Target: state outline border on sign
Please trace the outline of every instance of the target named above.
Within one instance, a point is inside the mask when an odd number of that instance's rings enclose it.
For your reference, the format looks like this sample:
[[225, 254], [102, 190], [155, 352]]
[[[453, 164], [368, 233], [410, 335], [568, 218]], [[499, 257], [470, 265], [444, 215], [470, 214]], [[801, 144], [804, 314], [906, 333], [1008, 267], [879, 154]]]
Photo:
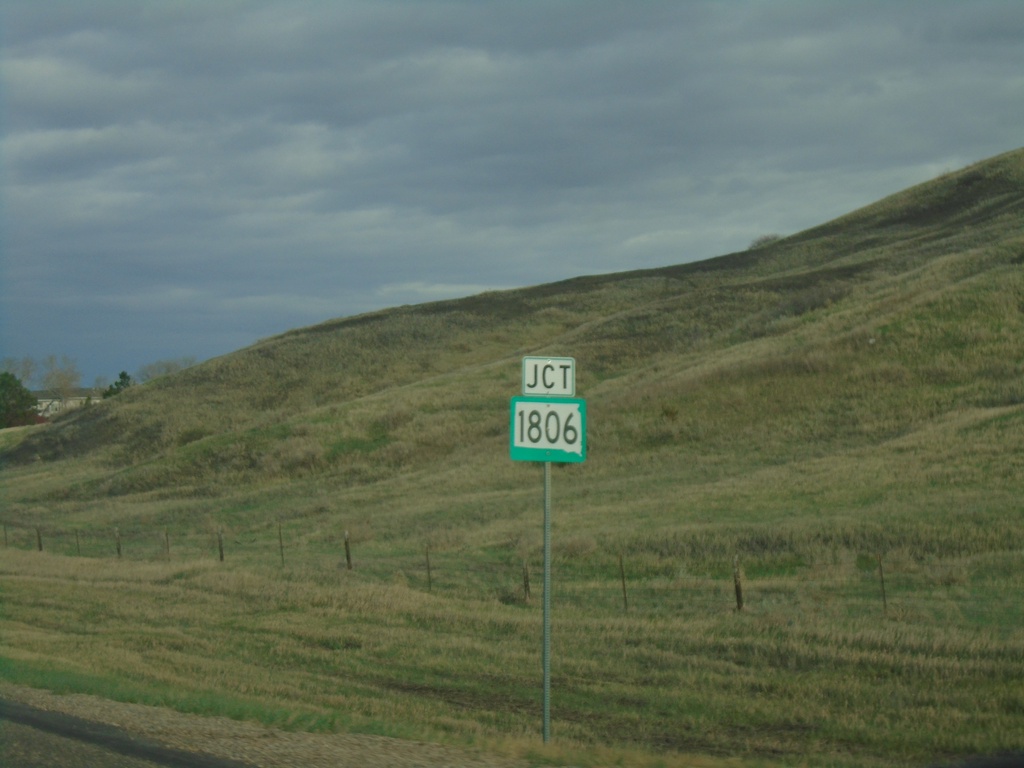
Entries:
[[[586, 461], [587, 449], [586, 431], [587, 423], [587, 401], [581, 398], [524, 396], [518, 396], [511, 399], [510, 408], [510, 458], [515, 461], [551, 462], [556, 463], [582, 463]], [[525, 446], [516, 442], [516, 422], [517, 406], [521, 403], [532, 403], [563, 407], [575, 405], [580, 417], [579, 434], [580, 452], [567, 451], [557, 448]]]

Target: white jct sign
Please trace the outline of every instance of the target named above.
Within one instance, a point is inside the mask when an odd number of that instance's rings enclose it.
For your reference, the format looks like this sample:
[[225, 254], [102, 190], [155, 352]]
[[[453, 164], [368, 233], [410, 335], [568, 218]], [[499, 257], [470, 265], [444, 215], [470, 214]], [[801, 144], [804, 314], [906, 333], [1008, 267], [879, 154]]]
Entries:
[[522, 362], [522, 395], [533, 396], [543, 395], [561, 397], [573, 397], [575, 393], [575, 358], [525, 357]]

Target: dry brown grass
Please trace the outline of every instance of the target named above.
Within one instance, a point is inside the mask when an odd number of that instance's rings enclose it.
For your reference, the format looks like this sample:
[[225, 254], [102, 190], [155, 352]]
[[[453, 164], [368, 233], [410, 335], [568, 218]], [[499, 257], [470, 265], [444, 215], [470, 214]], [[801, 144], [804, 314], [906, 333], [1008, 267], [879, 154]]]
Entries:
[[[537, 750], [538, 762], [559, 760], [536, 741], [541, 477], [537, 467], [508, 460], [508, 402], [519, 390], [519, 360], [525, 354], [573, 355], [589, 413], [588, 461], [554, 471], [556, 590], [556, 733], [575, 762], [638, 764], [690, 753], [838, 765], [904, 764], [1021, 746], [1024, 619], [1019, 603], [1024, 465], [1024, 242], [1021, 236], [1022, 152], [941, 179], [805, 233], [705, 263], [599, 277], [339, 320], [286, 334], [148, 384], [45, 428], [0, 434], [7, 550], [0, 552], [4, 674], [9, 679], [314, 730], [369, 731]], [[731, 563], [738, 554], [745, 574], [745, 611], [734, 612]], [[523, 559], [532, 567], [534, 601], [521, 600]], [[889, 605], [882, 615], [877, 556], [885, 564]], [[355, 571], [341, 570], [345, 530], [354, 549]], [[630, 611], [622, 613], [619, 554], [627, 572]], [[223, 532], [228, 560], [217, 563], [217, 532]], [[424, 553], [430, 546], [433, 573], [428, 593]], [[123, 537], [123, 558], [114, 556], [113, 529]], [[47, 551], [34, 552], [38, 525]]]

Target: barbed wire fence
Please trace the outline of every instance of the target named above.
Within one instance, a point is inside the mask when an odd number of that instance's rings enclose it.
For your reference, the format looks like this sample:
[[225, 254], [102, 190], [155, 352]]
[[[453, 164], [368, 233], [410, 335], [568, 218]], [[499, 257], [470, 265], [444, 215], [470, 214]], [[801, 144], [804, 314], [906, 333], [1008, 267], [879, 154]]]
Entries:
[[[541, 571], [541, 553], [524, 553], [511, 548], [497, 556], [473, 556], [457, 549], [433, 548], [427, 543], [418, 551], [405, 550], [392, 554], [381, 554], [377, 546], [371, 555], [345, 532], [290, 537], [280, 522], [239, 533], [216, 527], [200, 530], [171, 527], [124, 526], [105, 529], [84, 529], [7, 522], [3, 524], [3, 549], [44, 552], [61, 557], [178, 564], [235, 561], [246, 565], [322, 574], [333, 571], [361, 571], [372, 578], [398, 581], [427, 593], [489, 594], [504, 604], [539, 604], [539, 588], [531, 588], [531, 574]], [[766, 574], [760, 562], [748, 557], [752, 573], [748, 578], [742, 558], [735, 554], [711, 566], [707, 560], [695, 564], [683, 557], [662, 564], [657, 574], [638, 564], [637, 568], [621, 550], [608, 557], [580, 558], [570, 553], [564, 556], [573, 575], [556, 586], [561, 600], [590, 604], [604, 611], [650, 615], [692, 608], [694, 603], [713, 604], [740, 612], [782, 600], [778, 573]], [[847, 552], [842, 557], [856, 559], [842, 572], [819, 578], [793, 569], [781, 577], [789, 579], [789, 589], [835, 590], [833, 597], [877, 602], [878, 614], [891, 616], [895, 601], [912, 599], [911, 585], [896, 563], [887, 563], [880, 552], [869, 557]], [[962, 578], [963, 569], [946, 563], [946, 578]], [[834, 549], [832, 555], [836, 565], [841, 557]]]

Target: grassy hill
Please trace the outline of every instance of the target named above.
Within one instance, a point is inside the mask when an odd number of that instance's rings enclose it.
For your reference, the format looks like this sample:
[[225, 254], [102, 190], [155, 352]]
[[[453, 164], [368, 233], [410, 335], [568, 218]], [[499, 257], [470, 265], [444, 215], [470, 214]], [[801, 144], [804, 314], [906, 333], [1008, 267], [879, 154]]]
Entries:
[[[1024, 747], [1024, 613], [1020, 604], [1024, 526], [1024, 154], [1020, 149], [917, 186], [826, 224], [748, 251], [679, 266], [592, 277], [339, 319], [296, 330], [128, 391], [41, 428], [0, 434], [7, 547], [0, 558], [4, 606], [0, 677], [307, 728], [378, 731], [438, 740], [485, 740], [493, 749], [556, 762], [565, 756], [535, 744], [541, 480], [536, 466], [508, 459], [508, 410], [524, 355], [573, 356], [589, 413], [588, 462], [555, 471], [556, 624], [554, 730], [577, 761], [657, 761], [688, 753], [836, 765], [903, 764]], [[733, 611], [733, 558], [743, 571], [746, 605]], [[338, 569], [345, 535], [356, 554], [354, 570]], [[110, 579], [133, 605], [112, 602]], [[526, 600], [524, 575], [533, 567], [533, 600]], [[184, 645], [181, 622], [205, 652]]]

